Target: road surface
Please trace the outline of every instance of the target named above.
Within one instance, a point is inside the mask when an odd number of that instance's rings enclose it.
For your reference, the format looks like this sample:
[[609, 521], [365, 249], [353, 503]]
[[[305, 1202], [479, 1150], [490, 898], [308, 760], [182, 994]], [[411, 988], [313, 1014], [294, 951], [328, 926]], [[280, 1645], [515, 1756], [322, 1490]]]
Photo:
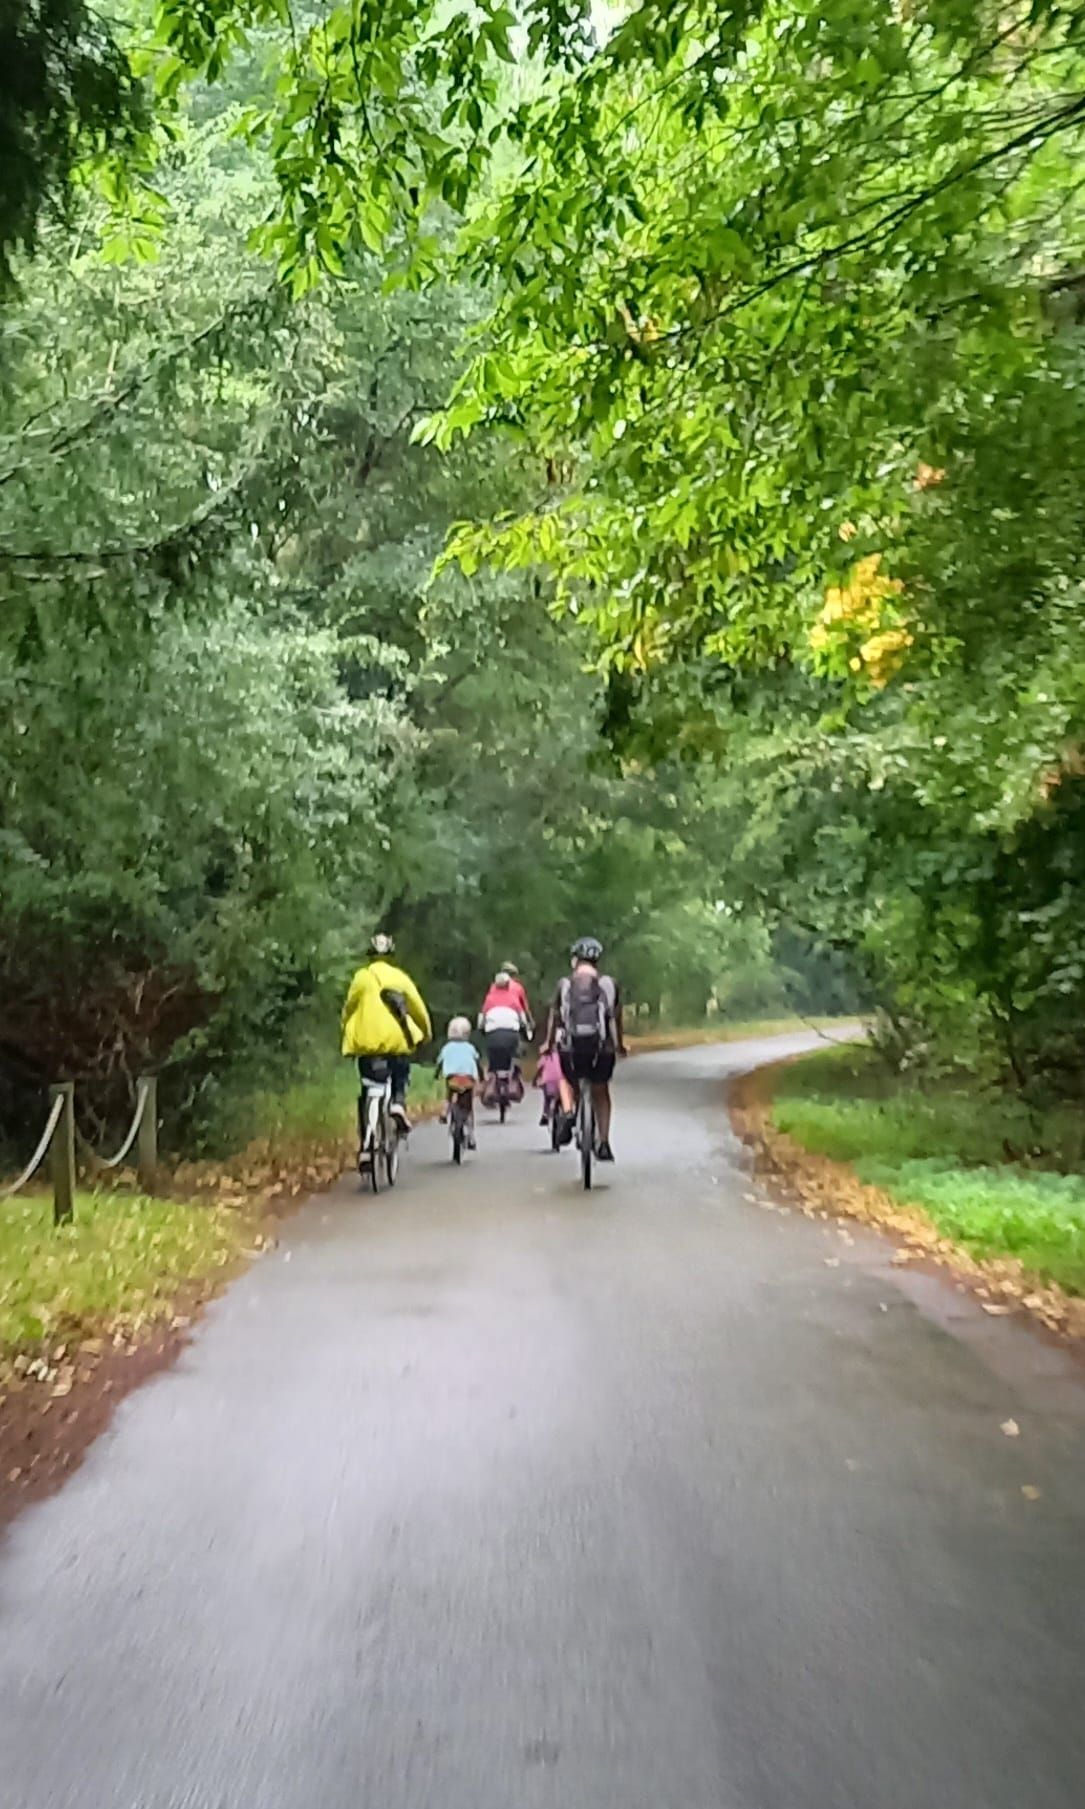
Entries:
[[0, 1802], [4, 1809], [1081, 1809], [1085, 1788], [1085, 1396], [1069, 1358], [938, 1281], [903, 1275], [878, 1239], [764, 1208], [721, 1113], [721, 1078], [796, 1040], [643, 1056], [621, 1071], [614, 1139], [620, 1162], [589, 1198], [578, 1189], [573, 1158], [548, 1155], [529, 1105], [506, 1128], [484, 1127], [477, 1157], [455, 1173], [438, 1127], [419, 1129], [397, 1194], [371, 1203], [350, 1179], [288, 1224], [281, 1244], [214, 1305], [178, 1366], [129, 1398], [68, 1487], [21, 1518], [0, 1550]]

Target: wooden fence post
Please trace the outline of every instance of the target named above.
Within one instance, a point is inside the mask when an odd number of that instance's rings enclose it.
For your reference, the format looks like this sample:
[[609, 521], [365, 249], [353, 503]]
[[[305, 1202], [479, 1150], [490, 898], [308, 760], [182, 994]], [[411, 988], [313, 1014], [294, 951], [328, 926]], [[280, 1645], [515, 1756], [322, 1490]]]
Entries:
[[148, 1192], [153, 1190], [157, 1175], [157, 1076], [146, 1076], [143, 1081], [145, 1092], [143, 1111], [138, 1131], [137, 1154], [137, 1169], [140, 1185]]
[[74, 1213], [75, 1165], [74, 1082], [63, 1082], [50, 1088], [50, 1097], [54, 1102], [59, 1096], [63, 1101], [63, 1107], [52, 1138], [51, 1159], [54, 1199], [54, 1225], [71, 1222]]

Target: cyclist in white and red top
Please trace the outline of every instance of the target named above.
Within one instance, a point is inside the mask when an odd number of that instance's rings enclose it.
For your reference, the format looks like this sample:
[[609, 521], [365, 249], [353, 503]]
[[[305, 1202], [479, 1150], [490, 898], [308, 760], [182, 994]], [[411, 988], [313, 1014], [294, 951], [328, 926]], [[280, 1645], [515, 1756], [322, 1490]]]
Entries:
[[518, 967], [513, 963], [507, 962], [502, 965], [502, 971], [508, 974], [510, 979], [510, 990], [513, 996], [513, 1001], [521, 1012], [528, 1027], [528, 1036], [533, 1035], [534, 1023], [526, 990], [520, 978]]
[[521, 1036], [527, 1033], [526, 1017], [513, 990], [511, 977], [504, 969], [496, 974], [484, 1000], [478, 1023], [486, 1038], [488, 1065], [491, 1073], [509, 1073], [514, 1066]]

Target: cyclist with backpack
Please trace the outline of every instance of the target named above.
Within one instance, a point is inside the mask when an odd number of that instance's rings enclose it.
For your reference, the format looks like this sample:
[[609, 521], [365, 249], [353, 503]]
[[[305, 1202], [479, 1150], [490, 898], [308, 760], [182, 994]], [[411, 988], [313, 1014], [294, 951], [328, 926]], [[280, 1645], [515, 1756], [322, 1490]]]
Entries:
[[556, 1047], [561, 1061], [561, 1100], [564, 1116], [560, 1143], [570, 1143], [575, 1117], [575, 1090], [584, 1078], [591, 1082], [598, 1137], [597, 1159], [614, 1161], [610, 1140], [611, 1112], [610, 1082], [617, 1054], [625, 1055], [621, 998], [614, 978], [599, 971], [604, 948], [595, 937], [580, 937], [571, 947], [572, 972], [560, 981], [550, 1008], [543, 1051]]

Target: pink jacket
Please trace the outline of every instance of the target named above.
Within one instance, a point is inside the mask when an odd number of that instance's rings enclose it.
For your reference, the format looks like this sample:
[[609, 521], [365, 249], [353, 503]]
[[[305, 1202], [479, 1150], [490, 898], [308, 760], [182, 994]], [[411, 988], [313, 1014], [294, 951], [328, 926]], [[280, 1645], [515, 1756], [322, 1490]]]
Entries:
[[536, 1075], [536, 1082], [545, 1092], [558, 1092], [561, 1070], [560, 1058], [556, 1051], [552, 1050], [540, 1059]]

